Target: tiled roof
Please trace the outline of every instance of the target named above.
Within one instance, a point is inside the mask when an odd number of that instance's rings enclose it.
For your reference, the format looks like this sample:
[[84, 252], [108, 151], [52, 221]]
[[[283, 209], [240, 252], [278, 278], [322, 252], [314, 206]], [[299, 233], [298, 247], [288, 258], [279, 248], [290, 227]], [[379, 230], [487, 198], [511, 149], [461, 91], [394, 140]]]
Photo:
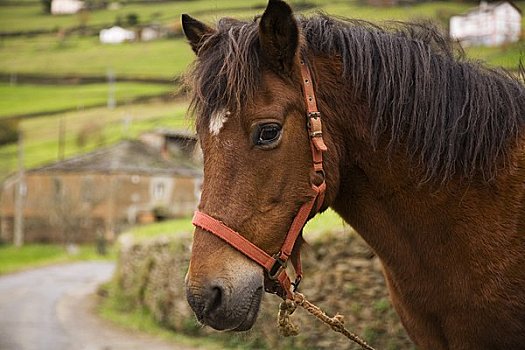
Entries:
[[139, 141], [133, 140], [126, 140], [112, 146], [104, 148], [88, 153], [28, 171], [30, 173], [57, 172], [72, 172], [76, 173], [80, 172], [93, 173], [122, 173], [145, 174], [166, 174], [188, 176], [193, 176], [200, 175], [202, 172], [199, 167], [193, 164], [187, 159], [180, 159], [168, 160], [162, 157], [159, 151], [154, 149]]

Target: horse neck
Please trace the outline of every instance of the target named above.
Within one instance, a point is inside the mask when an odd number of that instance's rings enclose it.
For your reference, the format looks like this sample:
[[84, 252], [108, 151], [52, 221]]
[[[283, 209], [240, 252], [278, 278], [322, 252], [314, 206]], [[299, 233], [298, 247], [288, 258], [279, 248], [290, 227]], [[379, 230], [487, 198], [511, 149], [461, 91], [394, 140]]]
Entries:
[[[511, 208], [503, 203], [507, 201], [515, 202], [512, 196], [525, 191], [523, 187], [524, 173], [521, 182], [512, 175], [500, 175], [495, 183], [489, 184], [475, 178], [468, 181], [453, 178], [444, 185], [438, 181], [422, 185], [423, 167], [410, 159], [402, 145], [389, 149], [389, 139], [383, 137], [374, 146], [370, 136], [367, 104], [355, 97], [352, 87], [344, 80], [337, 64], [327, 58], [317, 58], [315, 62], [316, 78], [320, 108], [324, 115], [324, 125], [329, 148], [333, 150], [326, 156], [327, 184], [327, 201], [370, 245], [385, 263], [401, 270], [405, 268], [399, 263], [431, 256], [451, 256], [466, 251], [458, 242], [468, 245], [483, 236], [489, 240], [500, 231], [499, 226], [502, 222], [514, 220], [515, 212], [522, 210], [516, 205]], [[510, 190], [494, 199], [497, 186]]]

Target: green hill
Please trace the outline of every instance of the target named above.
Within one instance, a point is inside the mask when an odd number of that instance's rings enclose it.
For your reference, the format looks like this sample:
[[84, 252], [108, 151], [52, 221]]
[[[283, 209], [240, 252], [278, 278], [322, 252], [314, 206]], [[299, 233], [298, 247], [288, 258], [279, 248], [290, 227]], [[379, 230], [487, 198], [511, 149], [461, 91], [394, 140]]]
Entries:
[[[26, 166], [36, 166], [56, 159], [58, 150], [57, 137], [61, 120], [66, 120], [66, 156], [73, 155], [124, 137], [131, 137], [146, 129], [163, 125], [187, 129], [187, 123], [181, 122], [187, 104], [182, 101], [144, 103], [143, 97], [158, 96], [177, 91], [176, 81], [187, 68], [194, 56], [181, 34], [180, 13], [189, 13], [211, 24], [223, 16], [250, 19], [260, 13], [266, 4], [266, 0], [196, 0], [153, 2], [123, 0], [117, 9], [95, 10], [79, 15], [52, 16], [43, 12], [41, 2], [37, 0], [12, 1], [0, 0], [0, 76], [3, 80], [0, 84], [0, 118], [14, 115], [55, 113], [42, 118], [22, 121], [20, 125], [27, 137]], [[463, 12], [476, 5], [472, 3], [435, 1], [386, 8], [366, 6], [357, 1], [291, 0], [292, 6], [306, 14], [322, 11], [330, 14], [374, 21], [432, 19], [446, 28], [450, 16]], [[131, 14], [136, 15], [140, 25], [155, 24], [171, 29], [172, 36], [156, 41], [127, 43], [119, 45], [105, 45], [100, 43], [97, 34], [99, 29], [120, 22], [125, 24]], [[470, 57], [512, 70], [516, 69], [525, 47], [522, 42], [500, 48], [470, 48], [465, 51]], [[16, 168], [16, 144], [0, 146], [0, 178]], [[80, 131], [94, 120], [103, 137], [87, 146], [77, 146], [75, 141]], [[104, 107], [110, 88], [103, 80], [109, 70], [115, 73], [117, 108], [111, 111]], [[59, 81], [63, 77], [92, 79], [99, 83], [76, 85], [50, 85], [49, 79]], [[131, 131], [123, 131], [123, 120], [132, 120]], [[517, 1], [516, 5], [525, 11], [525, 1]], [[23, 82], [29, 76], [32, 83]], [[165, 82], [160, 84], [151, 80]]]

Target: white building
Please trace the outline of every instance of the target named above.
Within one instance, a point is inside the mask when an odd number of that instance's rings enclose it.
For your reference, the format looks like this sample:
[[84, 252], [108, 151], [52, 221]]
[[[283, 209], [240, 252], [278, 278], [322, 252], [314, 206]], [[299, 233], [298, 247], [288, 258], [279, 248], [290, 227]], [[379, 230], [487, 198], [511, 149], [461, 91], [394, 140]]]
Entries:
[[155, 40], [160, 38], [162, 34], [161, 34], [160, 30], [157, 29], [152, 27], [146, 27], [142, 29], [141, 28], [140, 36], [140, 40], [143, 41], [150, 41]]
[[464, 14], [451, 17], [450, 22], [450, 34], [451, 38], [459, 41], [465, 45], [473, 45], [496, 46], [506, 43], [515, 42], [519, 41], [521, 36], [521, 20], [522, 14], [520, 9], [510, 2], [504, 1], [489, 4], [483, 0], [478, 7]]
[[108, 29], [103, 29], [99, 34], [99, 38], [101, 43], [108, 44], [117, 44], [122, 43], [126, 41], [134, 41], [136, 36], [134, 32], [117, 26], [113, 27]]
[[54, 15], [70, 14], [74, 14], [78, 12], [84, 8], [84, 2], [79, 0], [52, 0], [51, 7], [51, 13]]

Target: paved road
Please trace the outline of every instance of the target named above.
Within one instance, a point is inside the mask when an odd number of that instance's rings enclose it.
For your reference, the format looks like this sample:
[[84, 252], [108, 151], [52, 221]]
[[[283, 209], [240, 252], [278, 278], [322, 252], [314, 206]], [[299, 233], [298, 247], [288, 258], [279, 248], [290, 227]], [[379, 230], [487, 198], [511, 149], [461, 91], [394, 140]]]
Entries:
[[0, 350], [160, 350], [189, 350], [191, 349], [163, 342], [148, 336], [135, 334], [115, 327], [110, 323], [95, 316], [92, 311], [95, 305], [93, 293], [98, 285], [111, 277], [114, 267], [112, 263], [96, 262], [83, 262], [72, 264], [47, 267], [0, 277]]

